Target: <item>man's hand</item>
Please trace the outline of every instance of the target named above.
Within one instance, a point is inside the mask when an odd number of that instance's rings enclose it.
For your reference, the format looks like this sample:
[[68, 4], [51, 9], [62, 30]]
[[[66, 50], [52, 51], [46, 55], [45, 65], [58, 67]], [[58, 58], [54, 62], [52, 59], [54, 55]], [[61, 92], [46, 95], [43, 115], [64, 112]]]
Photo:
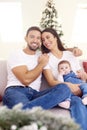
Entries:
[[87, 81], [87, 73], [84, 71], [79, 70], [78, 72], [77, 70], [77, 74], [78, 78], [80, 78], [85, 81]]
[[43, 65], [43, 67], [48, 63], [49, 59], [49, 58], [48, 54], [41, 54], [43, 55], [39, 56], [38, 61], [38, 63]]
[[75, 47], [74, 47], [72, 51], [72, 52], [74, 55], [74, 56], [78, 57], [76, 56], [81, 56], [82, 54], [82, 52], [79, 48]]

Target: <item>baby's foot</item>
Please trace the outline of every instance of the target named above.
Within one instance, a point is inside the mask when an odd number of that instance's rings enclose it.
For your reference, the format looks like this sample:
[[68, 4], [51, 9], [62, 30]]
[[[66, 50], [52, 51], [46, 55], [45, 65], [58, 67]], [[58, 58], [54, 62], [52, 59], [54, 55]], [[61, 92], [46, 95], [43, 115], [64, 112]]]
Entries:
[[68, 109], [70, 108], [70, 101], [66, 100], [66, 101], [59, 103], [58, 105], [63, 108]]
[[84, 105], [87, 105], [87, 96], [83, 98], [82, 101]]

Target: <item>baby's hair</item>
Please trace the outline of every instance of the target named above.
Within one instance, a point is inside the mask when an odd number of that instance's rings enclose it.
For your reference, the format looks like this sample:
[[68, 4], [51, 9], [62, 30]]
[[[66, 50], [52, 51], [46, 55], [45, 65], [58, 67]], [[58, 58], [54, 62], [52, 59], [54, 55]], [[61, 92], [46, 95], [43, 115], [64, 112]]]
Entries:
[[70, 68], [71, 67], [70, 62], [66, 60], [63, 60], [59, 62], [58, 67], [59, 69], [59, 65], [66, 63], [69, 64]]

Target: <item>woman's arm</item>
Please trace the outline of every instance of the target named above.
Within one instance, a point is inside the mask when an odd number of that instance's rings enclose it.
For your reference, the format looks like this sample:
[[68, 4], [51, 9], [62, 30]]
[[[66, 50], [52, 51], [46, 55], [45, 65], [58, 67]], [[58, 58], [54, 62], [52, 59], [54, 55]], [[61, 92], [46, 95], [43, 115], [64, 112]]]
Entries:
[[53, 77], [52, 71], [50, 69], [47, 69], [43, 70], [43, 73], [47, 81], [50, 86], [54, 86], [61, 83], [67, 84], [67, 85], [70, 89], [72, 92], [73, 93], [76, 95], [81, 96], [81, 91], [79, 87], [79, 84], [74, 84], [67, 82], [61, 82], [57, 80]]
[[69, 82], [65, 82], [65, 84], [67, 84], [70, 89], [72, 93], [78, 96], [81, 96], [82, 94], [80, 87], [79, 89], [80, 84], [73, 84]]
[[44, 68], [43, 73], [47, 81], [50, 86], [54, 86], [60, 83], [61, 83], [61, 82], [54, 78], [51, 70], [49, 69], [45, 69]]

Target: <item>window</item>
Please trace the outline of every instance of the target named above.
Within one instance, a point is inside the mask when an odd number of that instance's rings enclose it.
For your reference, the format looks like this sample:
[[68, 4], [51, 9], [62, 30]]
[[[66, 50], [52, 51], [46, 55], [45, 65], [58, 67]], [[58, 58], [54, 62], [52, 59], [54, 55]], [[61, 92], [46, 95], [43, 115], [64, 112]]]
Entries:
[[87, 43], [87, 5], [79, 5], [76, 13], [76, 16], [74, 25], [72, 37], [73, 42], [83, 43]]
[[77, 9], [75, 20], [73, 29], [72, 38], [71, 40], [73, 44], [74, 43], [76, 47], [77, 45], [80, 49], [81, 47], [81, 49], [83, 52], [82, 58], [87, 60], [87, 46], [86, 48], [87, 40], [87, 4], [83, 5], [79, 5]]
[[22, 17], [21, 2], [0, 2], [0, 42], [3, 43], [11, 43], [15, 42], [13, 43], [21, 42], [23, 37], [23, 32]]

